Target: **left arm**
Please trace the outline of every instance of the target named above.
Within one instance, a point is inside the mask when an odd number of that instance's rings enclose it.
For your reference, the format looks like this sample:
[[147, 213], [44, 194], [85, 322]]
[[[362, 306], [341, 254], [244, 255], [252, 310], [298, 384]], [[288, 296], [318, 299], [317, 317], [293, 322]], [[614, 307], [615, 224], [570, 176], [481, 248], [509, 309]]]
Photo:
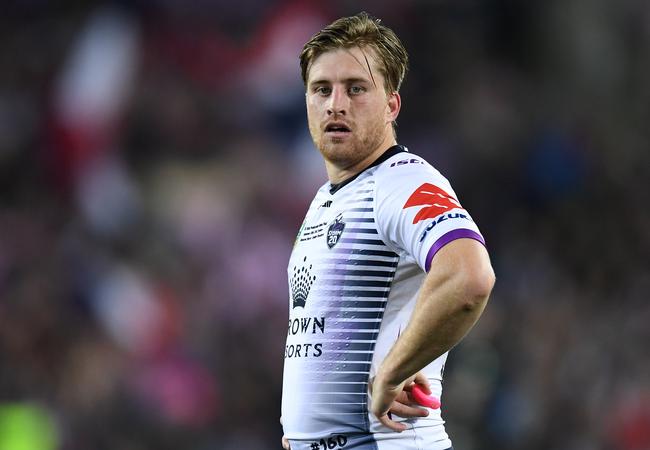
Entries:
[[379, 368], [372, 384], [372, 398], [371, 411], [383, 424], [396, 431], [403, 431], [406, 427], [402, 424], [392, 421], [388, 416], [389, 409], [396, 397], [403, 389], [407, 379], [457, 344], [474, 325], [482, 313], [494, 284], [495, 278], [486, 249], [483, 245], [472, 239], [457, 239], [444, 246], [435, 256], [419, 292], [417, 302], [409, 323]]

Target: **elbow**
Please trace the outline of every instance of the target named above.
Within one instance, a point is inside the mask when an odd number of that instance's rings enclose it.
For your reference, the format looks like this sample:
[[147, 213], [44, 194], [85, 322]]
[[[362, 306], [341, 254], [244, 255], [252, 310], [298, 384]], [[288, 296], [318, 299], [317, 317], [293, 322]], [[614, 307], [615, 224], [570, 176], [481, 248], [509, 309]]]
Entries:
[[480, 311], [485, 307], [493, 288], [496, 279], [492, 267], [488, 265], [487, 267], [481, 270], [475, 270], [463, 276], [462, 289], [463, 296], [462, 308], [467, 311]]

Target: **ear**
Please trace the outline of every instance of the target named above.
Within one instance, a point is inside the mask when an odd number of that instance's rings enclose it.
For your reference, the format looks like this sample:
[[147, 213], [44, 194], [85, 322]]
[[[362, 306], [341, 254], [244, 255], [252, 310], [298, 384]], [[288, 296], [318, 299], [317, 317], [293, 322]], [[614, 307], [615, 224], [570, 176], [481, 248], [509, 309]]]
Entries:
[[389, 94], [387, 99], [386, 118], [387, 122], [394, 122], [397, 118], [399, 114], [401, 106], [401, 98], [398, 92], [394, 92]]

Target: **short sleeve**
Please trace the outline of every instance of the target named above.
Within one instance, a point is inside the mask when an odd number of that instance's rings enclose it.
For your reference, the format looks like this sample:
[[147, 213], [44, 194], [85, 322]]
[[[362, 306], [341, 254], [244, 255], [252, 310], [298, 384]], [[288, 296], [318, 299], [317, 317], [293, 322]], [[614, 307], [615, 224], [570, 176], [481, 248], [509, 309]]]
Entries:
[[392, 158], [382, 165], [377, 172], [375, 203], [377, 225], [385, 243], [399, 253], [404, 252], [413, 257], [420, 267], [428, 272], [434, 256], [446, 244], [459, 238], [470, 238], [486, 244], [475, 222], [462, 206], [447, 179], [422, 159], [410, 154], [407, 163], [398, 164], [400, 156]]

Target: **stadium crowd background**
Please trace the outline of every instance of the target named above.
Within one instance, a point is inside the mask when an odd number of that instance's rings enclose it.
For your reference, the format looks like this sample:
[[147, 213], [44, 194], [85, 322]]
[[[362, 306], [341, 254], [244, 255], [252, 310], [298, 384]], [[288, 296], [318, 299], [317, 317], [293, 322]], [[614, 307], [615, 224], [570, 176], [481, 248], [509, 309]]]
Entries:
[[458, 450], [650, 450], [650, 2], [627, 0], [478, 1], [198, 1], [72, 2], [66, 7], [44, 0], [4, 1], [0, 29], [0, 450], [263, 450], [280, 448], [279, 408], [288, 301], [286, 266], [292, 243], [312, 195], [326, 176], [308, 135], [297, 55], [307, 38], [334, 18], [366, 10], [396, 30], [410, 52], [411, 69], [402, 91], [403, 107], [398, 123], [399, 141], [430, 161], [449, 177], [486, 237], [499, 281], [482, 321], [449, 358], [443, 401], [448, 428]]

